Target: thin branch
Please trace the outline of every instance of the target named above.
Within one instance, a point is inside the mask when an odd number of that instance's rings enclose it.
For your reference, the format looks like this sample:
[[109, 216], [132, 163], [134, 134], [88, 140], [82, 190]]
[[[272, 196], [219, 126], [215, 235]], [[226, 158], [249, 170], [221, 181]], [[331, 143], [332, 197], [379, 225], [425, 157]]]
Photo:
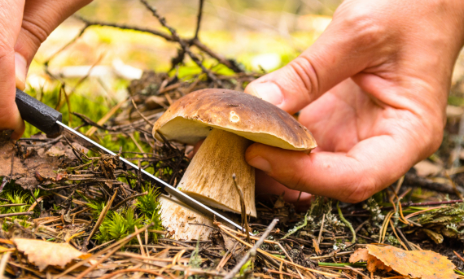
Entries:
[[150, 10], [154, 17], [157, 18], [161, 25], [169, 30], [172, 36], [172, 38], [180, 44], [183, 50], [202, 70], [209, 78], [219, 86], [222, 87], [222, 82], [209, 70], [204, 66], [200, 60], [190, 49], [186, 41], [180, 38], [177, 33], [175, 29], [170, 26], [166, 24], [166, 19], [158, 14], [157, 10], [149, 5], [146, 0], [139, 0], [148, 10]]
[[0, 218], [2, 218], [14, 216], [32, 215], [35, 213], [33, 212], [20, 212], [16, 213], [12, 213], [4, 214], [0, 214]]
[[225, 279], [231, 279], [239, 272], [243, 265], [245, 265], [250, 258], [254, 258], [256, 255], [258, 248], [262, 245], [264, 241], [269, 235], [279, 220], [278, 219], [274, 219], [268, 227], [260, 238], [248, 252], [235, 266], [224, 278]]
[[204, 0], [199, 0], [199, 7], [197, 17], [197, 21], [195, 33], [193, 39], [193, 40], [197, 40], [200, 28], [201, 22], [202, 17], [203, 9]]
[[[148, 28], [144, 28], [131, 25], [120, 24], [103, 22], [99, 21], [91, 21], [76, 15], [74, 17], [80, 20], [84, 23], [89, 26], [93, 26], [110, 27], [119, 29], [124, 30], [129, 30], [147, 33], [160, 37], [170, 42], [178, 42], [173, 36], [163, 32]], [[190, 45], [196, 46], [200, 50], [227, 67], [237, 73], [243, 72], [243, 70], [231, 61], [226, 59], [213, 51], [197, 39], [193, 39], [189, 40], [183, 39], [185, 41]]]
[[85, 242], [84, 246], [85, 248], [90, 241], [94, 234], [100, 226], [106, 216], [108, 212], [111, 207], [114, 200], [117, 195], [118, 191], [118, 189], [116, 189], [112, 197], [108, 203], [102, 211], [96, 223]]

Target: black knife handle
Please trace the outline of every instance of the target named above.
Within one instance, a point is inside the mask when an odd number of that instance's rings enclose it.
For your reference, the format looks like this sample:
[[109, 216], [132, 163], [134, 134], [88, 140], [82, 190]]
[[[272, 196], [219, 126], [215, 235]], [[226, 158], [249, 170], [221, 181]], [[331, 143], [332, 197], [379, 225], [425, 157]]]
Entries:
[[40, 130], [50, 136], [54, 136], [62, 132], [62, 127], [55, 122], [58, 121], [62, 122], [62, 114], [20, 90], [16, 88], [16, 103], [20, 113], [22, 119], [26, 121]]

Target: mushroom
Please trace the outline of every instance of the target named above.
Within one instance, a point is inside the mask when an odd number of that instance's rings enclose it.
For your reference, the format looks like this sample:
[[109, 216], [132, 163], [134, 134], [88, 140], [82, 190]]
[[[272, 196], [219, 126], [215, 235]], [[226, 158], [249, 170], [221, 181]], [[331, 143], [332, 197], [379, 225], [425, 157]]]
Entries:
[[316, 142], [310, 132], [293, 118], [290, 114], [263, 100], [251, 95], [236, 91], [223, 89], [205, 89], [190, 93], [174, 102], [170, 107], [156, 122], [153, 129], [153, 135], [158, 139], [163, 140], [159, 133], [166, 139], [192, 145], [205, 138], [205, 140], [192, 160], [178, 185], [178, 189], [208, 206], [236, 213], [241, 213], [240, 198], [232, 176], [236, 174], [236, 183], [242, 192], [248, 215], [256, 217], [255, 196], [255, 182], [254, 169], [245, 162], [245, 150], [252, 142], [256, 142], [289, 150], [296, 150], [308, 152], [316, 146]]
[[188, 240], [197, 239], [202, 241], [207, 239], [212, 231], [213, 221], [209, 218], [173, 198], [167, 197], [162, 195], [159, 197], [160, 207], [160, 215], [163, 225], [167, 230], [177, 240]]

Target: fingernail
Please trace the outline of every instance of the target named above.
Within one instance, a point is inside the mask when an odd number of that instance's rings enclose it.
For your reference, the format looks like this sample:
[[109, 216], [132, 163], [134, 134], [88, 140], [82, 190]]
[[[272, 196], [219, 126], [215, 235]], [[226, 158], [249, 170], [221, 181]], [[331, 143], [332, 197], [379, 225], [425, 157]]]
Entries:
[[270, 172], [271, 170], [271, 166], [269, 162], [263, 158], [259, 156], [257, 156], [248, 161], [248, 164], [265, 172]]
[[261, 83], [253, 84], [251, 90], [256, 96], [261, 98], [264, 100], [277, 106], [281, 104], [283, 101], [283, 95], [280, 88], [274, 83], [270, 82], [265, 82]]
[[15, 67], [16, 83], [16, 87], [21, 90], [25, 89], [26, 76], [27, 68], [27, 64], [26, 60], [23, 56], [18, 53], [15, 53]]

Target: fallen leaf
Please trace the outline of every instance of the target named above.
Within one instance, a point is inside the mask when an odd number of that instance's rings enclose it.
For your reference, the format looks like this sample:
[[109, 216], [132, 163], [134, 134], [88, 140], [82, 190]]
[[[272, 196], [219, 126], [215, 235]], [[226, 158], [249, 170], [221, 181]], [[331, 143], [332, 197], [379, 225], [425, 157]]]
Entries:
[[[15, 180], [15, 183], [26, 189], [32, 189], [39, 184], [47, 180], [56, 180], [57, 175], [55, 171], [59, 169], [63, 165], [69, 165], [76, 157], [73, 152], [71, 147], [60, 142], [56, 143], [52, 146], [41, 146], [40, 143], [35, 146], [26, 145], [25, 143], [20, 142], [16, 148], [12, 141], [0, 141], [0, 176]], [[74, 148], [86, 150], [77, 143], [73, 143]], [[45, 136], [35, 138], [45, 138]], [[58, 177], [62, 179], [64, 176]]]
[[383, 263], [386, 267], [390, 268], [404, 276], [409, 276], [413, 278], [430, 279], [449, 279], [458, 278], [454, 272], [455, 267], [448, 258], [432, 251], [407, 251], [391, 246], [385, 246], [367, 245], [368, 254], [377, 260], [375, 262], [370, 256], [367, 263], [369, 271], [377, 269], [385, 269], [377, 264], [379, 262]]
[[39, 240], [17, 238], [12, 240], [19, 251], [23, 253], [27, 256], [28, 260], [38, 266], [40, 271], [44, 270], [48, 266], [58, 266], [62, 268], [71, 261], [79, 258], [82, 259], [88, 258], [89, 254], [82, 253], [67, 243], [55, 243]]
[[367, 261], [368, 259], [368, 250], [366, 249], [360, 248], [356, 250], [355, 250], [353, 254], [350, 256], [349, 261], [351, 263], [355, 263], [361, 261]]
[[382, 270], [391, 271], [392, 269], [393, 268], [387, 266], [381, 261], [374, 256], [370, 255], [369, 254], [368, 249], [364, 249], [360, 248], [361, 249], [358, 249], [350, 256], [349, 261], [351, 263], [357, 263], [355, 262], [363, 261], [367, 262], [367, 268], [369, 272], [375, 272], [378, 268], [378, 270]]

